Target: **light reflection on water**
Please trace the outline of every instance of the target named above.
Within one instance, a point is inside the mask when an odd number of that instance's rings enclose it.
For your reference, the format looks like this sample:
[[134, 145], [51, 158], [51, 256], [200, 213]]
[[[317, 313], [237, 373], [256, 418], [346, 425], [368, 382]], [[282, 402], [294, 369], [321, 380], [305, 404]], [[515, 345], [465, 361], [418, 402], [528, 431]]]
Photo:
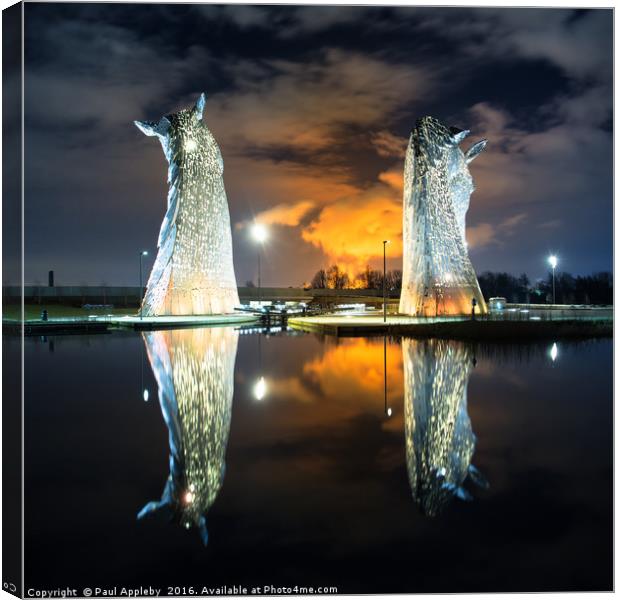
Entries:
[[476, 440], [467, 410], [467, 387], [474, 361], [474, 353], [470, 346], [446, 340], [402, 340], [404, 369], [404, 402], [407, 469], [414, 499], [425, 515], [436, 516], [453, 497], [471, 501], [472, 497], [464, 484], [467, 477], [484, 488], [489, 486], [472, 463]]
[[239, 332], [230, 328], [201, 328], [203, 329], [158, 331], [143, 334], [149, 360], [158, 385], [158, 394], [162, 415], [169, 432], [169, 474], [160, 500], [148, 502], [138, 514], [138, 520], [162, 511], [185, 528], [197, 527], [204, 545], [209, 540], [205, 514], [216, 499], [224, 478], [226, 450], [230, 426], [234, 386], [233, 378]]
[[[368, 338], [338, 339], [278, 332], [260, 336], [225, 328], [52, 338], [27, 340], [26, 423], [26, 510], [27, 580], [33, 585], [90, 584], [95, 577], [116, 584], [205, 582], [210, 584], [271, 582], [339, 585], [341, 592], [605, 589], [611, 582], [611, 341], [548, 345], [474, 346], [453, 341]], [[466, 554], [455, 540], [468, 540]], [[510, 565], [523, 565], [517, 577]]]
[[[382, 344], [376, 339], [356, 338], [338, 341], [317, 358], [305, 362], [302, 367], [304, 378], [328, 396], [338, 395], [338, 389], [354, 390], [358, 402], [376, 405], [382, 382], [385, 417], [393, 415], [392, 400], [388, 401], [388, 379], [399, 387], [401, 379], [407, 472], [413, 498], [423, 515], [435, 517], [455, 498], [466, 501], [474, 500], [466, 481], [482, 489], [489, 489], [489, 482], [472, 463], [476, 441], [467, 407], [467, 389], [470, 376], [476, 362], [474, 346], [462, 342], [438, 339], [401, 339], [402, 355], [391, 351], [389, 369], [387, 337]], [[138, 520], [160, 511], [186, 528], [197, 527], [204, 544], [208, 541], [206, 513], [216, 499], [223, 481], [234, 385], [233, 374], [237, 351], [238, 331], [231, 328], [214, 328], [143, 333], [150, 364], [159, 388], [158, 394], [163, 418], [169, 430], [170, 472], [160, 501], [151, 501], [138, 513]], [[295, 379], [275, 380], [270, 381], [277, 396], [291, 394], [304, 401], [316, 402], [308, 384]], [[261, 401], [267, 397], [268, 385], [265, 381], [260, 334], [257, 338], [258, 377], [252, 388], [254, 399]], [[553, 363], [558, 358], [558, 345], [554, 342], [546, 352]]]

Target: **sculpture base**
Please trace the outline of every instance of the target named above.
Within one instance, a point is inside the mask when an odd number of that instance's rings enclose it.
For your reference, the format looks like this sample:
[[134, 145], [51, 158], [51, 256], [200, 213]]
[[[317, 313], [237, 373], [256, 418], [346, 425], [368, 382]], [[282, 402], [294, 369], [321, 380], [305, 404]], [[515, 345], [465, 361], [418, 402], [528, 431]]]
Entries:
[[403, 288], [399, 308], [399, 313], [413, 316], [426, 317], [472, 315], [472, 299], [477, 300], [474, 309], [474, 314], [479, 315], [487, 314], [488, 310], [484, 299], [477, 285], [473, 286], [444, 287], [434, 293], [432, 291], [425, 295], [421, 295], [416, 292], [412, 293]]
[[159, 307], [144, 308], [144, 316], [179, 316], [232, 314], [240, 304], [237, 288], [182, 289], [171, 288]]

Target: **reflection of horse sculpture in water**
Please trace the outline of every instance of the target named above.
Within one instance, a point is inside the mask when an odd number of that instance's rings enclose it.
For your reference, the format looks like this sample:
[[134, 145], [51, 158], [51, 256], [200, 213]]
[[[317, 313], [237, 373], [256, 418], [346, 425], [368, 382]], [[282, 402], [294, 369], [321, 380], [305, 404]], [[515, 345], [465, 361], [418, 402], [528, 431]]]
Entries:
[[205, 545], [208, 538], [205, 514], [215, 500], [222, 485], [225, 469], [225, 454], [229, 434], [234, 384], [233, 380], [238, 338], [238, 332], [230, 328], [202, 328], [204, 329], [159, 331], [143, 334], [150, 362], [158, 384], [161, 410], [169, 431], [170, 471], [161, 499], [147, 504], [138, 515], [139, 519], [155, 512], [163, 512], [186, 528], [197, 527]]
[[467, 346], [455, 342], [435, 339], [422, 341], [403, 339], [405, 423], [407, 468], [413, 496], [423, 513], [432, 516], [437, 515], [454, 496], [467, 501], [472, 498], [463, 485], [468, 476], [476, 483], [484, 487], [489, 486], [471, 462], [476, 440], [467, 411], [467, 386], [473, 363], [473, 353]]
[[433, 117], [425, 117], [418, 120], [409, 140], [404, 169], [403, 226], [403, 278], [399, 312], [406, 314], [428, 316], [469, 314], [472, 309], [472, 299], [476, 300], [475, 313], [486, 313], [486, 305], [467, 251], [465, 236], [465, 218], [474, 186], [468, 165], [485, 147], [486, 139], [476, 143], [466, 152], [461, 151], [459, 144], [469, 132], [446, 127]]
[[203, 93], [193, 107], [162, 117], [158, 122], [136, 121], [135, 123], [146, 135], [158, 137], [169, 165], [168, 176], [169, 189], [167, 210], [160, 230], [157, 257], [150, 275], [143, 303], [143, 315], [176, 315], [232, 313], [239, 301], [233, 264], [232, 241], [229, 212], [223, 177], [224, 164], [218, 144], [202, 119], [206, 99]]

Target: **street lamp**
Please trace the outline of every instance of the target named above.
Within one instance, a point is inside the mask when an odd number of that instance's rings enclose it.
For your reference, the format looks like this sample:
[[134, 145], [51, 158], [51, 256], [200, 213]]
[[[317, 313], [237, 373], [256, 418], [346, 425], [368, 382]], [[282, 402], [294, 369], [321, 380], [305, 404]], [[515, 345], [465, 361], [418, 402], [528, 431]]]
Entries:
[[143, 277], [142, 273], [143, 269], [142, 261], [143, 257], [148, 255], [148, 251], [144, 250], [139, 252], [140, 272], [140, 285], [139, 289], [140, 313], [140, 319], [144, 318], [143, 317], [143, 300], [142, 296], [143, 292]]
[[261, 296], [261, 284], [260, 261], [260, 257], [261, 249], [260, 244], [264, 243], [268, 236], [265, 226], [260, 223], [254, 223], [251, 228], [251, 234], [254, 240], [259, 244], [257, 253], [258, 273], [258, 296], [259, 306], [260, 308]]
[[557, 256], [553, 255], [551, 255], [548, 259], [549, 264], [552, 268], [552, 285], [553, 293], [552, 291], [553, 299], [553, 304], [555, 305], [556, 300], [555, 289], [555, 270], [557, 266], [558, 262]]
[[388, 240], [384, 240], [383, 243], [383, 310], [384, 324], [387, 320], [387, 315], [386, 292], [386, 245], [391, 242]]

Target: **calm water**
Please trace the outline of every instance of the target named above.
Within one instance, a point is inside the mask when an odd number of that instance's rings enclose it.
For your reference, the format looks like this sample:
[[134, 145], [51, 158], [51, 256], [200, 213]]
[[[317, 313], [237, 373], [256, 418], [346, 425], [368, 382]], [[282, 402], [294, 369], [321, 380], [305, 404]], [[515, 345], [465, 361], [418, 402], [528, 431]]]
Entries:
[[612, 340], [557, 344], [555, 360], [550, 357], [551, 344], [523, 346], [472, 346], [454, 342], [364, 338], [338, 340], [294, 333], [255, 334], [223, 328], [128, 334], [31, 338], [26, 340], [26, 522], [26, 587], [201, 586], [337, 586], [339, 593], [440, 591], [603, 590], [612, 586]]

